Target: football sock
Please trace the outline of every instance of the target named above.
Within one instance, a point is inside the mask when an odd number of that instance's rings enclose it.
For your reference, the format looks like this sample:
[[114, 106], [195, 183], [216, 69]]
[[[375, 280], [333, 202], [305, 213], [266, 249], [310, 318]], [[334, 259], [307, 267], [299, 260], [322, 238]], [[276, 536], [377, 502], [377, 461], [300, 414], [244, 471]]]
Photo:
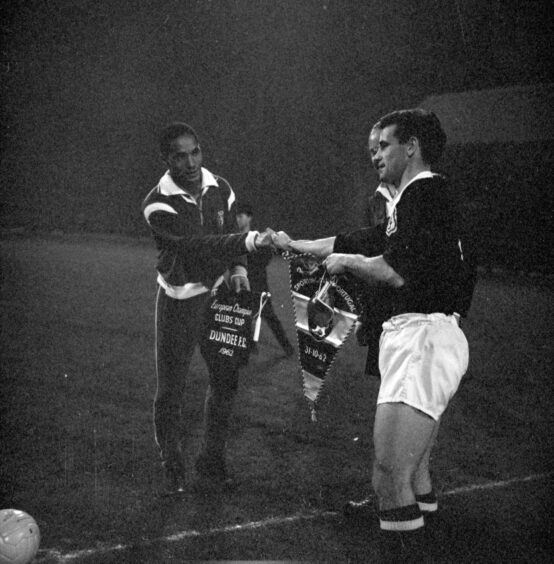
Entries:
[[437, 497], [434, 491], [432, 489], [430, 493], [424, 494], [419, 495], [419, 494], [415, 496], [417, 504], [420, 510], [424, 515], [434, 513], [438, 510], [438, 504]]
[[424, 526], [423, 516], [418, 504], [416, 503], [411, 505], [387, 510], [382, 510], [379, 512], [380, 528], [385, 531], [395, 531], [399, 532], [416, 530]]

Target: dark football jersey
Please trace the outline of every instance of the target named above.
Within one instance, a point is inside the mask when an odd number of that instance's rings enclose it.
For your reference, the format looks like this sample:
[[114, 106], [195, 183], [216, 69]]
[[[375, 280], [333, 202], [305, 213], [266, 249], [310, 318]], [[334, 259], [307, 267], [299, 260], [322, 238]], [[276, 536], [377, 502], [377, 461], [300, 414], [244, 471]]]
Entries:
[[396, 203], [386, 224], [339, 235], [335, 243], [334, 252], [360, 253], [369, 256], [382, 255], [388, 264], [403, 277], [405, 284], [400, 288], [377, 292], [380, 304], [379, 309], [388, 316], [404, 313], [458, 313], [463, 316], [467, 315], [475, 282], [475, 266], [465, 252], [458, 214], [445, 179], [437, 174], [418, 178], [407, 186]]
[[458, 313], [466, 316], [468, 307], [466, 303], [467, 283], [470, 268], [465, 256], [458, 214], [445, 179], [438, 175], [419, 177], [406, 187], [389, 217], [385, 231], [384, 259], [405, 280], [405, 284], [395, 293], [393, 311], [395, 315], [408, 312], [423, 313], [443, 312], [447, 314]]

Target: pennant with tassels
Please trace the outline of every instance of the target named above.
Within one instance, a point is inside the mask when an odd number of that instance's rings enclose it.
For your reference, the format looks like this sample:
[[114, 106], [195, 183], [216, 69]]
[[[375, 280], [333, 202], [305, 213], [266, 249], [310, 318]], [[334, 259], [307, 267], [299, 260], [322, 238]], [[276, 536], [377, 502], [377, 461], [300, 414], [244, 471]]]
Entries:
[[352, 286], [346, 276], [330, 276], [316, 258], [310, 255], [297, 255], [285, 252], [284, 258], [289, 261], [289, 272], [302, 376], [304, 394], [310, 405], [312, 422], [317, 420], [317, 403], [327, 376], [339, 350], [353, 330], [358, 319], [359, 309]]

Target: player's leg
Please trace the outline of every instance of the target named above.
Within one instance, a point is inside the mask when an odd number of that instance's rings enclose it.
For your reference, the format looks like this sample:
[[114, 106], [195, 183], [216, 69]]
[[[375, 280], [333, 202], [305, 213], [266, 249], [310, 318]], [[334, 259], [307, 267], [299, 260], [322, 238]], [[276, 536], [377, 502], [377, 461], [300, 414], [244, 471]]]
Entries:
[[268, 325], [287, 356], [292, 356], [294, 353], [294, 348], [290, 342], [282, 325], [274, 310], [271, 299], [269, 298], [262, 311], [262, 317]]
[[204, 411], [204, 437], [202, 450], [196, 462], [196, 469], [200, 478], [220, 484], [225, 484], [228, 478], [225, 457], [225, 453], [231, 415], [238, 386], [238, 369], [234, 368], [230, 370], [221, 363], [212, 364], [207, 360], [210, 377], [210, 382], [206, 392]]
[[432, 484], [430, 472], [430, 459], [432, 450], [436, 443], [440, 422], [441, 421], [437, 421], [434, 431], [424, 454], [415, 472], [413, 482], [413, 488], [418, 505], [423, 514], [427, 517], [435, 513], [438, 509], [438, 501]]
[[382, 382], [379, 394], [374, 433], [375, 449], [374, 485], [378, 498], [380, 510], [380, 524], [384, 538], [393, 539], [394, 544], [403, 556], [421, 558], [424, 546], [422, 535], [423, 515], [416, 498], [415, 484], [422, 488], [431, 485], [428, 469], [431, 450], [437, 433], [440, 417], [458, 386], [460, 380], [467, 367], [467, 342], [457, 326], [453, 317], [437, 314], [421, 316], [417, 314], [394, 319], [385, 329], [381, 340], [380, 363]]
[[422, 328], [425, 336], [424, 342], [427, 343], [424, 356], [425, 362], [422, 372], [422, 377], [433, 375], [433, 385], [424, 386], [421, 390], [420, 398], [426, 397], [425, 402], [437, 422], [434, 433], [415, 473], [413, 485], [416, 499], [421, 511], [428, 517], [436, 512], [438, 508], [437, 498], [433, 489], [430, 472], [430, 462], [432, 450], [435, 445], [440, 424], [440, 418], [457, 389], [464, 374], [467, 369], [468, 359], [468, 346], [467, 341], [454, 316], [439, 316], [434, 321]]
[[424, 518], [417, 503], [412, 484], [414, 475], [434, 434], [436, 423], [431, 417], [412, 407], [401, 403], [382, 403], [377, 406], [374, 430], [374, 461], [372, 483], [377, 496], [379, 510], [380, 542], [392, 559], [398, 558], [404, 561], [419, 561], [424, 546], [423, 537]]
[[196, 342], [196, 336], [193, 330], [197, 308], [193, 302], [196, 298], [189, 300], [175, 300], [168, 297], [160, 288], [156, 302], [156, 363], [157, 387], [154, 403], [154, 416], [155, 438], [160, 451], [160, 455], [170, 482], [182, 482], [184, 474], [182, 412], [186, 378]]
[[[377, 405], [374, 426], [374, 456], [372, 484], [377, 496], [379, 510], [408, 506], [413, 506], [420, 494], [431, 492], [429, 469], [429, 457], [439, 426], [432, 418], [409, 406], [399, 403], [386, 403]], [[350, 501], [346, 504], [344, 510], [346, 516], [367, 520], [376, 516], [373, 504], [369, 498], [359, 502]], [[419, 512], [410, 510], [409, 515], [413, 513], [421, 524]]]
[[[380, 512], [388, 512], [402, 507], [413, 506], [417, 507], [413, 485], [414, 476], [418, 467], [426, 452], [434, 434], [437, 422], [426, 414], [410, 406], [400, 403], [385, 403], [377, 405], [374, 429], [374, 470], [372, 482], [378, 498]], [[410, 527], [410, 523], [403, 523], [398, 527]]]

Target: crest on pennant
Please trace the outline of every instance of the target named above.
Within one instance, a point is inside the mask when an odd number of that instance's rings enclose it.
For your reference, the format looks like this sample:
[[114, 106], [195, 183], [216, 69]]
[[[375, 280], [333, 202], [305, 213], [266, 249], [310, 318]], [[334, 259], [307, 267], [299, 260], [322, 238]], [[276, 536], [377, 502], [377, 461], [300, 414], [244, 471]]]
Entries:
[[311, 407], [312, 420], [316, 420], [317, 403], [326, 378], [338, 351], [353, 330], [358, 319], [359, 308], [353, 292], [354, 288], [345, 277], [330, 276], [322, 265], [312, 255], [284, 255], [289, 262], [289, 271], [301, 368], [304, 394]]

